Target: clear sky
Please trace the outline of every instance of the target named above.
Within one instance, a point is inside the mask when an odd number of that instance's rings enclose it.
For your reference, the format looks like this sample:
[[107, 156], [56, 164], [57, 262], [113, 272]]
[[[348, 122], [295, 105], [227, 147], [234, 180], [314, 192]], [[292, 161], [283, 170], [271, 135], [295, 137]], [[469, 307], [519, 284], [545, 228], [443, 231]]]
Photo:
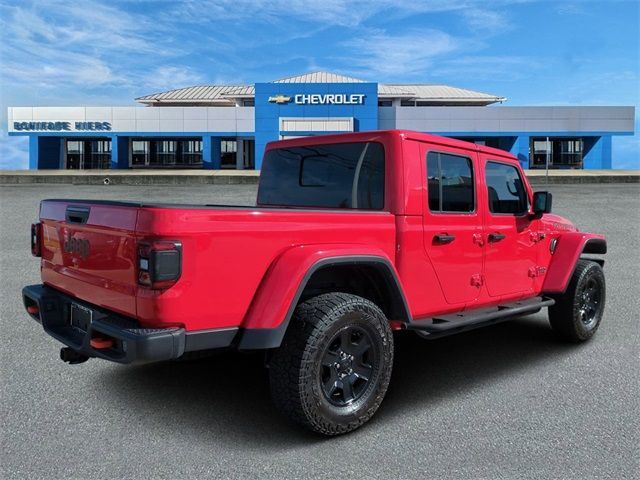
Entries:
[[[7, 136], [6, 106], [101, 105], [131, 105], [135, 97], [168, 89], [206, 83], [255, 83], [315, 70], [327, 70], [373, 81], [443, 83], [509, 97], [506, 105], [640, 105], [639, 48], [640, 1], [431, 0], [427, 1], [294, 0], [102, 1], [94, 0], [14, 1], [0, 0], [0, 73], [1, 77], [0, 168], [25, 168], [27, 164], [27, 138]], [[614, 166], [618, 168], [640, 168], [640, 143], [638, 135], [614, 138]]]

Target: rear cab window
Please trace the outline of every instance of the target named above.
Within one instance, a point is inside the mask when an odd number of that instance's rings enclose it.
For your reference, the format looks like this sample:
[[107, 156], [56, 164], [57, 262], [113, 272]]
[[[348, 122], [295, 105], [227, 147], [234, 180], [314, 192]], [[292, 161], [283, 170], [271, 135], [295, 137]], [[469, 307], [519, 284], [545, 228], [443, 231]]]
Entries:
[[529, 203], [527, 191], [518, 169], [514, 166], [499, 162], [489, 160], [486, 164], [485, 171], [489, 211], [494, 214], [522, 215], [528, 212]]
[[380, 210], [384, 208], [385, 158], [383, 145], [377, 142], [356, 142], [350, 143], [315, 145], [274, 149], [267, 152], [262, 169], [257, 201], [258, 206], [336, 208], [370, 210]]

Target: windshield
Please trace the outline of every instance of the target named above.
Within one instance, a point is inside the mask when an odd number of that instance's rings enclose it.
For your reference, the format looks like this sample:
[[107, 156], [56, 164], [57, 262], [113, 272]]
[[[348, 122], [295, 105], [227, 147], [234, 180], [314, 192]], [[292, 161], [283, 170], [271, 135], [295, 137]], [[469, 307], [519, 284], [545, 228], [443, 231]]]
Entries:
[[351, 143], [318, 145], [275, 149], [268, 152], [265, 157], [261, 174], [257, 203], [266, 206], [292, 206], [330, 208], [365, 209], [382, 209], [384, 202], [384, 150], [381, 144], [374, 142]]

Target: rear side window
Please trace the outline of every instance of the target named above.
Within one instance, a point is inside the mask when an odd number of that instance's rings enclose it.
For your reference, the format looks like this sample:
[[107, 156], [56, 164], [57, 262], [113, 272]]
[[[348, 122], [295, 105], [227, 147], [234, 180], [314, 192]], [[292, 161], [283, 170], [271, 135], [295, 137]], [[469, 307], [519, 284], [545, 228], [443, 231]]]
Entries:
[[489, 161], [486, 165], [486, 179], [488, 191], [488, 200], [490, 212], [500, 214], [522, 214], [528, 212], [528, 198], [525, 186], [516, 167], [502, 163]]
[[469, 213], [475, 210], [474, 178], [471, 160], [467, 157], [437, 152], [428, 152], [427, 159], [428, 203], [431, 212], [452, 212]]
[[384, 205], [384, 149], [380, 143], [372, 142], [318, 145], [275, 149], [266, 154], [261, 175], [257, 203], [266, 206], [293, 206], [327, 208], [368, 209], [382, 209]]

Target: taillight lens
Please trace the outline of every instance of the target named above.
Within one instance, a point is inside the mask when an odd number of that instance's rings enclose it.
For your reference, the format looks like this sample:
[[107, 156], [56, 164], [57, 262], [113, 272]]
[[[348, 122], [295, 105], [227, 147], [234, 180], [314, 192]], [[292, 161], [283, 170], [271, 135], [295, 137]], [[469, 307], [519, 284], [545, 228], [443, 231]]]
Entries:
[[175, 284], [181, 275], [182, 253], [182, 246], [180, 242], [174, 241], [163, 241], [157, 241], [143, 242], [138, 245], [138, 280], [139, 284], [155, 289], [165, 289], [170, 287]]
[[42, 223], [36, 223], [31, 225], [31, 252], [33, 256], [37, 257], [41, 257], [41, 241]]

